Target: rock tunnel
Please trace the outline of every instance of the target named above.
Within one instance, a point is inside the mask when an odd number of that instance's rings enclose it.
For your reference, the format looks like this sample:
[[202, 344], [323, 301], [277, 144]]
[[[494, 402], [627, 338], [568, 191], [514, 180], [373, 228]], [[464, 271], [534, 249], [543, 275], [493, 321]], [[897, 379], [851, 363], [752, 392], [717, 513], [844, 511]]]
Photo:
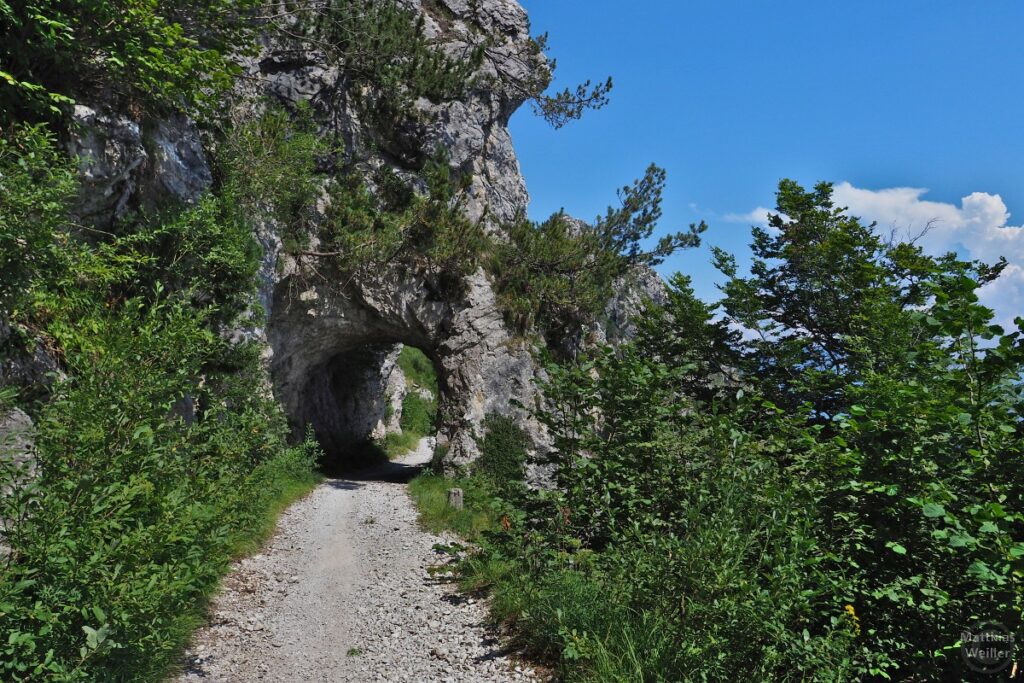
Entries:
[[310, 368], [302, 391], [304, 398], [297, 413], [291, 416], [294, 426], [310, 425], [325, 454], [324, 469], [341, 471], [362, 465], [380, 454], [380, 445], [388, 435], [402, 431], [402, 412], [405, 395], [413, 391], [429, 391], [435, 400], [432, 391], [418, 388], [403, 372], [398, 359], [405, 346], [399, 343], [366, 345], [336, 352], [321, 363]]
[[297, 438], [311, 426], [325, 453], [328, 467], [342, 469], [366, 454], [365, 448], [397, 428], [392, 419], [396, 412], [395, 362], [402, 345], [419, 349], [429, 359], [437, 375], [437, 442], [445, 467], [467, 463], [479, 455], [477, 443], [486, 416], [493, 413], [514, 415], [531, 435], [539, 434], [526, 409], [533, 401], [535, 366], [529, 349], [510, 338], [496, 305], [490, 283], [481, 270], [467, 278], [465, 291], [459, 298], [441, 298], [431, 282], [405, 272], [384, 272], [374, 279], [360, 279], [340, 285], [334, 278], [310, 282], [301, 279], [302, 288], [287, 276], [275, 282], [265, 333], [271, 352], [268, 363], [274, 394], [283, 407]]

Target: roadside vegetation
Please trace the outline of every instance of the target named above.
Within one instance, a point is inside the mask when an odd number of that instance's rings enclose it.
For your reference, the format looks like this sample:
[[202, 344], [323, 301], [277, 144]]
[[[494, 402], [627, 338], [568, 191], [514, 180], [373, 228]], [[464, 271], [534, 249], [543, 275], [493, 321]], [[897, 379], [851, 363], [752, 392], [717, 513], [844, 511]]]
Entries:
[[[971, 680], [960, 654], [960, 632], [982, 620], [997, 620], [1017, 634], [1021, 628], [1024, 480], [1019, 464], [1024, 448], [1021, 332], [996, 326], [975, 293], [1005, 267], [924, 255], [913, 243], [889, 241], [832, 203], [828, 183], [809, 190], [783, 180], [769, 230], [754, 230], [752, 274], [741, 276], [728, 253], [715, 254], [727, 281], [717, 307], [696, 300], [685, 277], [674, 278], [668, 305], [649, 309], [632, 344], [596, 349], [549, 367], [551, 408], [539, 414], [555, 436], [555, 490], [532, 490], [506, 482], [500, 492], [481, 474], [446, 483], [430, 475], [412, 490], [462, 486], [472, 504], [459, 516], [443, 509], [439, 494], [421, 496], [425, 525], [448, 525], [480, 543], [459, 569], [464, 586], [491, 594], [494, 617], [519, 645], [556, 666], [567, 681]], [[490, 515], [482, 533], [464, 522], [470, 514]]]
[[5, 353], [42, 344], [58, 354], [63, 375], [54, 379], [43, 403], [30, 391], [4, 391], [5, 408], [18, 405], [30, 411], [35, 421], [35, 476], [29, 479], [5, 458], [0, 476], [0, 512], [7, 549], [0, 574], [0, 676], [6, 680], [156, 680], [166, 671], [203, 615], [203, 606], [233, 557], [255, 549], [272, 528], [278, 511], [314, 486], [318, 447], [311, 441], [289, 446], [286, 421], [264, 386], [256, 346], [228, 342], [220, 331], [250, 305], [259, 253], [228, 183], [192, 207], [175, 207], [122, 226], [121, 234], [83, 241], [74, 234], [68, 211], [77, 188], [74, 171], [44, 127], [21, 126], [0, 143], [4, 258], [0, 294], [11, 330]]

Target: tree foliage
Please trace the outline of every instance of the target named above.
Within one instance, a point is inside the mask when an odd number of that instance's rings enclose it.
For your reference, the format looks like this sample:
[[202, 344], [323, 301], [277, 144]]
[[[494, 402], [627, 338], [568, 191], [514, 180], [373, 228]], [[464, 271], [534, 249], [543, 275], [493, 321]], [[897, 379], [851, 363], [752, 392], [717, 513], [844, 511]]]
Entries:
[[597, 320], [611, 297], [617, 281], [636, 267], [653, 266], [677, 249], [697, 246], [705, 225], [691, 225], [688, 231], [663, 236], [651, 249], [646, 246], [661, 215], [661, 201], [665, 180], [665, 171], [652, 164], [642, 178], [619, 190], [620, 206], [610, 208], [591, 225], [571, 219], [561, 212], [539, 224], [521, 218], [508, 227], [508, 241], [496, 245], [492, 265], [496, 278], [499, 300], [510, 323], [520, 330], [538, 329], [555, 349], [578, 337], [584, 327]]
[[676, 277], [665, 306], [649, 312], [634, 342], [549, 367], [548, 402], [540, 414], [554, 438], [558, 490], [507, 496], [503, 509], [508, 523], [466, 567], [473, 581], [493, 583], [498, 614], [518, 624], [524, 640], [574, 680], [968, 680], [972, 675], [959, 654], [961, 632], [988, 618], [1018, 634], [1022, 628], [1024, 483], [1018, 463], [1024, 452], [1024, 350], [1020, 332], [1001, 329], [977, 297], [977, 289], [997, 276], [1002, 266], [925, 255], [914, 243], [889, 241], [833, 203], [828, 183], [809, 191], [783, 180], [769, 230], [755, 230], [751, 274], [742, 276], [726, 253], [715, 255], [727, 277], [720, 313], [695, 298], [686, 278]]
[[255, 0], [217, 0], [197, 4], [178, 0], [139, 2], [127, 0], [92, 0], [68, 2], [57, 0], [34, 0], [30, 2], [0, 2], [0, 33], [5, 37], [0, 46], [0, 126], [24, 118], [57, 118], [79, 96], [104, 91], [112, 93], [126, 103], [147, 103], [168, 107], [195, 106], [202, 110], [214, 106], [238, 70], [228, 55], [249, 45], [253, 26], [249, 16], [259, 3]]
[[557, 72], [557, 60], [549, 56], [549, 36], [545, 33], [533, 38], [526, 43], [525, 52], [516, 56], [519, 65], [532, 65], [527, 70], [528, 75], [523, 79], [518, 70], [514, 73], [500, 64], [508, 57], [504, 54], [492, 52], [494, 46], [486, 46], [483, 54], [498, 73], [498, 82], [514, 91], [531, 104], [532, 110], [556, 130], [573, 121], [579, 119], [589, 110], [598, 110], [609, 104], [614, 79], [610, 77], [594, 85], [590, 79], [573, 87], [567, 87], [552, 94], [546, 93]]

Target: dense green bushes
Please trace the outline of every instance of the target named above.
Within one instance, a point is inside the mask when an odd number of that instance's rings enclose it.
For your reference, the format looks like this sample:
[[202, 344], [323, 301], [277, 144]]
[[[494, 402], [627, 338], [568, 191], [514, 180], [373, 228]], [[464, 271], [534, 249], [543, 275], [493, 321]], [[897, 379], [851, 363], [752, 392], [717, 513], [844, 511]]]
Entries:
[[13, 317], [20, 317], [28, 303], [29, 286], [40, 279], [58, 277], [61, 270], [61, 241], [68, 237], [63, 233], [67, 204], [76, 188], [71, 164], [58, 152], [54, 138], [44, 126], [21, 126], [8, 135], [0, 135], [0, 197], [0, 223], [4, 228], [0, 233], [0, 310], [8, 311]]
[[913, 245], [888, 243], [831, 203], [831, 187], [823, 184], [809, 192], [788, 181], [781, 183], [771, 231], [755, 231], [753, 274], [741, 278], [727, 254], [716, 255], [728, 278], [720, 317], [694, 297], [685, 278], [676, 278], [667, 307], [649, 312], [634, 343], [550, 368], [549, 409], [542, 413], [556, 440], [557, 490], [519, 494], [507, 489], [497, 511], [506, 521], [462, 567], [466, 584], [492, 588], [496, 617], [512, 625], [520, 641], [557, 663], [568, 680], [960, 680], [971, 676], [959, 653], [960, 633], [987, 618], [1021, 633], [1024, 484], [1019, 464], [1024, 446], [1021, 335], [991, 324], [992, 313], [977, 302], [976, 290], [1002, 268], [926, 256]]
[[[61, 384], [37, 417], [37, 480], [21, 496], [3, 498], [5, 518], [10, 510], [24, 513], [5, 540], [12, 550], [0, 581], [0, 628], [8, 638], [0, 663], [6, 680], [153, 680], [170, 664], [201, 613], [202, 599], [214, 589], [232, 554], [249, 546], [268, 530], [264, 517], [272, 506], [309, 488], [316, 446], [286, 447], [284, 422], [268, 399], [259, 399], [253, 362], [241, 374], [203, 373], [210, 361], [246, 353], [244, 349], [228, 350], [206, 327], [204, 317], [178, 304], [132, 300], [112, 312], [89, 319], [75, 347], [64, 347], [71, 379]], [[193, 417], [188, 405], [208, 406]]]
[[22, 119], [55, 118], [78, 96], [105, 91], [132, 105], [211, 108], [230, 84], [238, 68], [227, 56], [230, 52], [247, 49], [253, 26], [248, 17], [259, 4], [253, 0], [218, 0], [198, 4], [173, 0], [140, 3], [126, 0], [92, 0], [73, 2], [45, 0], [30, 3], [0, 1], [0, 33], [5, 37], [0, 47], [0, 127]]
[[0, 214], [5, 218], [4, 257], [18, 267], [4, 268], [0, 284], [13, 333], [7, 344], [28, 348], [40, 342], [58, 355], [65, 376], [56, 381], [45, 404], [20, 403], [35, 415], [37, 476], [28, 487], [7, 467], [0, 488], [16, 492], [0, 497], [0, 519], [8, 520], [4, 541], [9, 548], [0, 577], [0, 676], [6, 680], [155, 680], [172, 664], [233, 554], [252, 548], [272, 528], [274, 509], [310, 489], [316, 445], [288, 446], [286, 422], [264, 386], [256, 347], [228, 343], [222, 329], [251, 305], [258, 250], [227, 183], [192, 207], [179, 207], [159, 216], [144, 216], [118, 226], [118, 234], [77, 235], [67, 221], [67, 208], [75, 189], [70, 170], [40, 129], [20, 128], [5, 140], [0, 157]]
[[484, 434], [478, 443], [480, 455], [473, 465], [473, 473], [487, 478], [499, 489], [521, 485], [524, 479], [528, 450], [532, 445], [528, 437], [512, 418], [495, 414], [486, 416], [483, 426]]

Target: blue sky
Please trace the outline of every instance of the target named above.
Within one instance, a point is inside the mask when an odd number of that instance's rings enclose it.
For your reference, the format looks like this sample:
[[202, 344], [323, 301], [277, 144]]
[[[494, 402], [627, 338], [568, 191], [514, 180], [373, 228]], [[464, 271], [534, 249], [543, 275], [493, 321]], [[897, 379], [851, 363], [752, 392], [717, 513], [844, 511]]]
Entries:
[[[789, 176], [809, 186], [820, 179], [837, 182], [839, 199], [856, 213], [893, 227], [914, 229], [935, 218], [938, 226], [927, 247], [936, 251], [952, 248], [982, 259], [1005, 254], [1014, 265], [1005, 280], [985, 295], [1004, 321], [1024, 312], [1024, 228], [1024, 190], [1024, 1], [992, 0], [982, 3], [947, 0], [829, 2], [644, 0], [632, 3], [608, 0], [520, 0], [530, 15], [534, 33], [550, 32], [551, 55], [558, 59], [557, 87], [611, 75], [616, 82], [610, 106], [556, 132], [524, 108], [513, 117], [511, 130], [531, 195], [530, 216], [541, 219], [560, 208], [589, 220], [615, 199], [614, 190], [640, 175], [652, 160], [669, 171], [662, 228], [667, 231], [704, 219], [710, 227], [705, 241], [744, 256], [751, 226], [771, 206], [778, 179]], [[698, 294], [714, 299], [716, 278], [706, 248], [674, 256], [661, 269], [664, 274], [679, 270], [692, 274]]]

